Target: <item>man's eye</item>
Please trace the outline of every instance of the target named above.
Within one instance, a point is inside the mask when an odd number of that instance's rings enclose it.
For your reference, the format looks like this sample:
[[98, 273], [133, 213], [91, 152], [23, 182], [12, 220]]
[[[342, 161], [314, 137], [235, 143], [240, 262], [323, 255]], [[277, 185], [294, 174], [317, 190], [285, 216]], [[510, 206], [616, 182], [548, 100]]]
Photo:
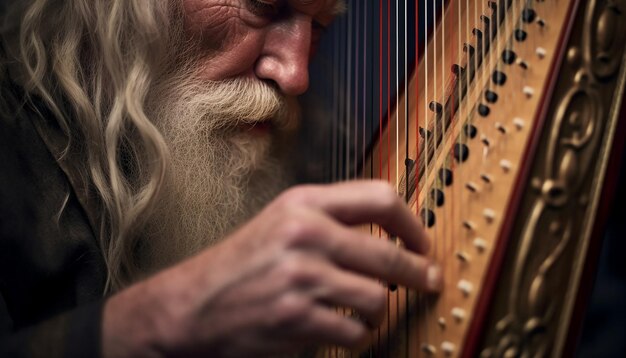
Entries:
[[249, 0], [248, 3], [251, 11], [255, 14], [261, 16], [272, 16], [277, 14], [279, 10], [275, 0]]

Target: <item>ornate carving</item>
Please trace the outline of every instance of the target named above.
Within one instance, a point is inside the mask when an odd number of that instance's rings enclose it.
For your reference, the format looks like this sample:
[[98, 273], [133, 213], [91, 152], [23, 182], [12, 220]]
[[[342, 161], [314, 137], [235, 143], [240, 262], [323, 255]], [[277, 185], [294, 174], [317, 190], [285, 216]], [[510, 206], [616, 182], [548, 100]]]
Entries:
[[625, 4], [620, 0], [607, 0], [603, 1], [590, 1], [586, 11], [584, 39], [585, 64], [597, 80], [606, 80], [616, 75], [622, 64], [622, 53], [625, 28], [624, 17]]
[[558, 346], [569, 318], [572, 297], [568, 293], [568, 287], [577, 286], [589, 238], [589, 228], [593, 221], [595, 206], [590, 204], [597, 202], [596, 176], [602, 176], [600, 164], [607, 159], [609, 143], [605, 140], [616, 122], [616, 118], [610, 118], [611, 108], [619, 103], [622, 97], [613, 98], [615, 89], [622, 87], [626, 34], [624, 14], [625, 0], [594, 0], [581, 3], [572, 35], [547, 117], [544, 129], [528, 185], [529, 191], [520, 207], [519, 217], [527, 218], [517, 223], [513, 230], [499, 287], [496, 292], [494, 309], [488, 321], [486, 338], [482, 352], [482, 356], [528, 357], [558, 355], [563, 347]]

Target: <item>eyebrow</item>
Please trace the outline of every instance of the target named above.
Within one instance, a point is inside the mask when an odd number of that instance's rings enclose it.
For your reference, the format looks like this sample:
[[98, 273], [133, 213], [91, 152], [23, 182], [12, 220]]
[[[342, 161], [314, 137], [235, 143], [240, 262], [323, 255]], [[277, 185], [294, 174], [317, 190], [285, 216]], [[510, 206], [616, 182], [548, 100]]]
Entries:
[[342, 14], [347, 10], [347, 6], [345, 2], [345, 0], [336, 0], [334, 5], [333, 7], [332, 14], [334, 15], [338, 15]]

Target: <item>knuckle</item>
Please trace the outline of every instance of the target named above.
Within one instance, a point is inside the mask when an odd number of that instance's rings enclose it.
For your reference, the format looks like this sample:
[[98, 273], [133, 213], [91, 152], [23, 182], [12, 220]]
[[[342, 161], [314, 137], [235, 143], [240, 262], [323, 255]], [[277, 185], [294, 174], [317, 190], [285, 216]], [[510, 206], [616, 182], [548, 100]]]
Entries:
[[299, 205], [304, 205], [309, 201], [312, 194], [313, 189], [313, 185], [300, 185], [288, 189], [285, 191], [278, 197], [277, 202], [282, 205], [288, 206]]
[[364, 323], [356, 323], [345, 335], [345, 345], [350, 348], [360, 348], [366, 340], [368, 336], [368, 331]]
[[390, 209], [396, 206], [399, 199], [397, 194], [394, 188], [389, 184], [383, 181], [379, 181], [372, 184], [374, 185], [373, 192], [377, 194], [379, 205], [384, 209]]
[[307, 243], [315, 236], [318, 229], [316, 227], [306, 216], [297, 211], [292, 211], [286, 215], [284, 219], [280, 222], [277, 234], [284, 240], [285, 240], [288, 247], [296, 247]]
[[307, 260], [300, 257], [302, 255], [290, 255], [285, 259], [283, 260], [281, 266], [280, 264], [279, 273], [280, 277], [287, 282], [288, 286], [292, 287], [296, 287], [310, 284], [315, 282], [317, 276]]
[[385, 288], [381, 285], [377, 284], [374, 288], [370, 289], [368, 293], [363, 296], [367, 299], [363, 303], [362, 309], [366, 319], [368, 323], [372, 326], [377, 326], [381, 323], [384, 318], [386, 313], [387, 303], [387, 292]]
[[271, 322], [271, 325], [280, 327], [289, 326], [300, 323], [308, 317], [313, 306], [313, 303], [305, 297], [296, 293], [288, 293], [279, 298], [275, 305], [275, 313]]
[[390, 248], [384, 256], [384, 264], [388, 269], [391, 275], [396, 275], [402, 272], [406, 269], [406, 263], [402, 254], [402, 251], [399, 249], [390, 245]]

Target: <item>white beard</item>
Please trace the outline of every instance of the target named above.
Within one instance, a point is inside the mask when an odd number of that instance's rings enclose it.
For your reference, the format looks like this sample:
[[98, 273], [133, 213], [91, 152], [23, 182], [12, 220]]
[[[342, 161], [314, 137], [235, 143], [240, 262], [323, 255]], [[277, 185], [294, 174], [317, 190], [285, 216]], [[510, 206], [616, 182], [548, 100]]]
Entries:
[[[146, 235], [142, 237], [136, 254], [142, 272], [145, 276], [173, 264], [223, 239], [230, 232], [252, 216], [281, 191], [289, 185], [292, 180], [282, 155], [284, 140], [295, 130], [298, 113], [294, 99], [283, 99], [271, 87], [259, 82], [248, 80], [203, 85], [185, 84], [179, 80], [174, 79], [178, 85], [168, 86], [172, 81], [163, 84], [164, 90], [160, 93], [157, 89], [153, 104], [154, 122], [163, 134], [171, 152], [171, 165], [168, 170], [162, 195], [154, 214], [148, 219]], [[270, 118], [275, 127], [272, 133], [259, 133], [246, 128], [260, 120]]]

